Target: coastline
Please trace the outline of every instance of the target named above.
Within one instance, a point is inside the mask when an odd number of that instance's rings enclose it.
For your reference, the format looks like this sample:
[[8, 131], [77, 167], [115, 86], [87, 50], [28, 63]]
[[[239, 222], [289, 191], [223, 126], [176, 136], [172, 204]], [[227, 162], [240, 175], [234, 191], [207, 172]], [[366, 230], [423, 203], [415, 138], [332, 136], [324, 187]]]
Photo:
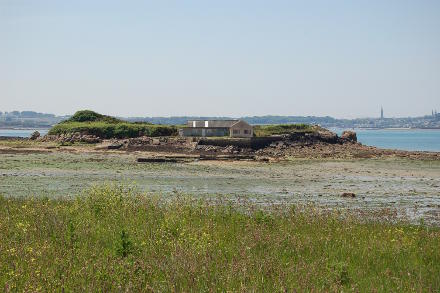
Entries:
[[[416, 152], [440, 152], [440, 129], [414, 128], [337, 128], [329, 128], [329, 130], [341, 136], [343, 131], [349, 130], [357, 132], [357, 141], [366, 146], [375, 147], [379, 149]], [[47, 134], [48, 128], [26, 128], [0, 128], [0, 136], [2, 140], [25, 139], [29, 138], [33, 131], [38, 131], [43, 136]]]
[[48, 130], [52, 127], [17, 127], [19, 128], [13, 127], [0, 127], [0, 130]]
[[424, 128], [406, 127], [389, 127], [385, 128], [371, 127], [352, 127], [348, 128], [342, 127], [329, 127], [329, 129], [333, 129], [350, 130], [440, 130], [440, 128]]

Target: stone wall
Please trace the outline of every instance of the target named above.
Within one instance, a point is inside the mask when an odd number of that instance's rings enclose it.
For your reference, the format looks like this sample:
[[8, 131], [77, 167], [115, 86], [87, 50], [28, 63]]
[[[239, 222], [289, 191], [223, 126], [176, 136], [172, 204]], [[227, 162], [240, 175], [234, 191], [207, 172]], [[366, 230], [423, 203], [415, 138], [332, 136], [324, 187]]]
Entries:
[[275, 137], [260, 137], [244, 138], [212, 139], [214, 138], [206, 139], [200, 139], [198, 145], [210, 145], [223, 147], [232, 146], [243, 148], [259, 149], [264, 148], [268, 146], [272, 143], [284, 139], [280, 136]]

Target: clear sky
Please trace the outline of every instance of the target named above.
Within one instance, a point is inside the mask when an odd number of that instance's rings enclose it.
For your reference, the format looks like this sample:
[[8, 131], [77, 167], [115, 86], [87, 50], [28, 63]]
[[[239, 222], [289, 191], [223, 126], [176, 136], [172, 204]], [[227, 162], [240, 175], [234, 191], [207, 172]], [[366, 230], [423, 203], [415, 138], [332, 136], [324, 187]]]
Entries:
[[111, 1], [107, 0], [93, 1], [0, 0], [0, 111], [29, 110], [59, 114], [70, 114], [79, 109], [91, 109], [107, 114], [123, 116], [217, 115], [228, 116], [257, 115], [309, 115], [343, 117], [372, 117], [380, 115], [380, 105], [384, 107], [385, 116], [413, 116], [429, 114], [434, 107], [440, 111], [440, 1], [411, 0], [281, 1], [206, 1]]

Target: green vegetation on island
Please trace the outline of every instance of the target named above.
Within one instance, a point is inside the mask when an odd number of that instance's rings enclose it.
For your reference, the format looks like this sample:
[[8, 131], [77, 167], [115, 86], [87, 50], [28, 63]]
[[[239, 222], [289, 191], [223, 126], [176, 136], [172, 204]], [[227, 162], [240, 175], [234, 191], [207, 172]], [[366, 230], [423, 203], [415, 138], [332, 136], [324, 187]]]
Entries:
[[[62, 124], [74, 122], [102, 122], [114, 124], [117, 123], [123, 123], [127, 122], [111, 116], [100, 114], [99, 113], [89, 110], [80, 110], [82, 111], [77, 111], [73, 116], [66, 120], [60, 123], [62, 123]], [[146, 124], [150, 124], [152, 123], [148, 123]]]
[[363, 223], [348, 216], [335, 213], [323, 213], [310, 208], [303, 209], [293, 206], [274, 207], [269, 211], [248, 204], [212, 203], [179, 196], [166, 200], [141, 194], [129, 188], [102, 186], [91, 189], [72, 199], [0, 197], [0, 285], [6, 292], [67, 291], [107, 292], [120, 291], [138, 292], [143, 291], [178, 291], [183, 292], [198, 291], [258, 291], [262, 292], [297, 291], [384, 291], [393, 292], [426, 291], [437, 292], [440, 288], [440, 231], [436, 228], [401, 224]]
[[77, 111], [71, 118], [61, 122], [50, 129], [48, 135], [55, 135], [79, 133], [83, 134], [92, 135], [102, 138], [129, 138], [143, 136], [173, 136], [177, 135], [177, 127], [170, 125], [158, 125], [142, 122], [129, 122], [109, 116], [100, 114], [89, 110]]
[[317, 130], [316, 127], [311, 125], [301, 123], [299, 124], [287, 124], [265, 125], [258, 125], [254, 126], [254, 135], [258, 137], [262, 137], [266, 136], [286, 134], [297, 133], [301, 132], [304, 133], [309, 133], [313, 132]]
[[[101, 114], [88, 110], [78, 111], [70, 118], [59, 123], [51, 128], [48, 134], [53, 135], [69, 134], [78, 133], [90, 135], [94, 135], [98, 137], [107, 139], [112, 138], [130, 138], [142, 136], [148, 136], [152, 137], [159, 136], [176, 136], [178, 133], [178, 126], [174, 125], [159, 125], [146, 122], [129, 122], [113, 117]], [[279, 124], [277, 125], [258, 125], [254, 126], [254, 134], [258, 137], [293, 133], [294, 132], [315, 132], [317, 127], [306, 124]]]

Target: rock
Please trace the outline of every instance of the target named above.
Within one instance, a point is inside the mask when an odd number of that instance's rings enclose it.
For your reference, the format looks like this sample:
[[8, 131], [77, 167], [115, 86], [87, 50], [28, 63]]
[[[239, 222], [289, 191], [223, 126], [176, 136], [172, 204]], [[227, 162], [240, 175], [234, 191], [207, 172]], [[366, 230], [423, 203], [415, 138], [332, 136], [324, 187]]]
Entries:
[[101, 139], [100, 138], [93, 135], [84, 135], [78, 140], [85, 143], [99, 143], [103, 140]]
[[171, 158], [159, 157], [153, 157], [149, 158], [137, 158], [137, 162], [141, 163], [145, 162], [160, 163], [167, 163], [165, 162], [172, 163], [176, 163], [179, 161], [175, 158]]
[[341, 136], [342, 139], [353, 142], [357, 142], [357, 136], [356, 132], [352, 131], [343, 131], [342, 135]]
[[232, 146], [228, 146], [221, 150], [222, 153], [231, 153], [235, 151], [235, 148]]
[[119, 149], [124, 145], [121, 143], [116, 143], [111, 145], [110, 145], [106, 148], [111, 149]]
[[338, 138], [337, 134], [327, 130], [321, 130], [308, 136], [313, 140], [316, 142], [316, 141], [330, 143], [330, 144], [334, 144], [338, 142]]
[[348, 198], [354, 198], [356, 197], [355, 193], [349, 192], [345, 192], [340, 196]]
[[41, 141], [55, 141], [59, 138], [58, 137], [57, 135], [50, 135], [46, 134], [45, 136], [41, 137]]
[[35, 140], [40, 137], [40, 133], [38, 131], [34, 131], [31, 135], [30, 138], [31, 140]]

